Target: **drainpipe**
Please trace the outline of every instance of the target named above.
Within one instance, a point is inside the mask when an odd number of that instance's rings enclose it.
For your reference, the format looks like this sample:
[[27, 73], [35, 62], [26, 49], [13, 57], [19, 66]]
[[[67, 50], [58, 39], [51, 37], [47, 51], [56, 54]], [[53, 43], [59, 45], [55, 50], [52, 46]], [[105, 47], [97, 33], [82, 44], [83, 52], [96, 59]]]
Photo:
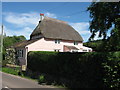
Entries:
[[26, 62], [26, 68], [27, 66], [27, 57], [28, 51], [28, 47], [26, 47], [26, 58], [25, 56]]
[[3, 24], [1, 28], [2, 29], [1, 32], [0, 45], [0, 65], [1, 63], [0, 68], [2, 65], [3, 53]]

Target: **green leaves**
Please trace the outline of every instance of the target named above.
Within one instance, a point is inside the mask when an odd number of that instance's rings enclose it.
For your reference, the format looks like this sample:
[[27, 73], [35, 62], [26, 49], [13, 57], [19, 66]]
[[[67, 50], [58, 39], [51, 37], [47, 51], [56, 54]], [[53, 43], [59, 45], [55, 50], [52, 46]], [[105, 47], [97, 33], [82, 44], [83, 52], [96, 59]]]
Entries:
[[21, 35], [22, 36], [4, 36], [3, 43], [3, 60], [5, 60], [6, 48], [7, 48], [18, 42], [26, 40], [26, 38], [25, 37]]
[[25, 37], [21, 35], [22, 36], [5, 36], [4, 39], [3, 45], [5, 48], [10, 46], [18, 42], [26, 40], [26, 38]]
[[[120, 52], [99, 52], [81, 53], [61, 53], [51, 52], [47, 52], [33, 51], [35, 52], [30, 52], [28, 55], [28, 69], [32, 70], [33, 71], [37, 71], [40, 73], [48, 74], [58, 78], [64, 77], [66, 79], [72, 81], [67, 83], [73, 86], [71, 87], [78, 88], [99, 88], [97, 87], [104, 88], [116, 88], [120, 87]], [[44, 81], [43, 76], [42, 76], [38, 79], [40, 79], [40, 82]], [[50, 81], [54, 81], [53, 77]], [[62, 83], [66, 85], [65, 81], [64, 83], [63, 81]]]
[[104, 39], [105, 39], [107, 35], [107, 31], [111, 29], [112, 25], [116, 25], [115, 26], [117, 25], [115, 20], [119, 18], [120, 8], [120, 3], [114, 2], [109, 3], [111, 2], [94, 2], [87, 8], [87, 12], [88, 11], [90, 12], [90, 16], [92, 20], [90, 22], [90, 30], [92, 34], [90, 38], [91, 41], [95, 36], [98, 31], [99, 33], [99, 37], [102, 37], [103, 35]]

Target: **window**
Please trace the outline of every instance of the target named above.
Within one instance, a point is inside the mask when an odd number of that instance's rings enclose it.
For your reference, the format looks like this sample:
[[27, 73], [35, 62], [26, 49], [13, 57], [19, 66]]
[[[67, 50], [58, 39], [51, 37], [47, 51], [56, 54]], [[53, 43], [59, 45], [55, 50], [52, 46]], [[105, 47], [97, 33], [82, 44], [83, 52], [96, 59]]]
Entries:
[[23, 50], [18, 50], [18, 54], [17, 52], [18, 56], [19, 57], [23, 57]]
[[78, 52], [78, 50], [72, 50], [72, 52]]
[[57, 52], [61, 51], [58, 49], [53, 50], [56, 52]]
[[60, 40], [55, 40], [55, 44], [60, 44]]
[[88, 51], [84, 49], [83, 52], [87, 52]]
[[78, 45], [78, 42], [74, 41], [74, 45]]

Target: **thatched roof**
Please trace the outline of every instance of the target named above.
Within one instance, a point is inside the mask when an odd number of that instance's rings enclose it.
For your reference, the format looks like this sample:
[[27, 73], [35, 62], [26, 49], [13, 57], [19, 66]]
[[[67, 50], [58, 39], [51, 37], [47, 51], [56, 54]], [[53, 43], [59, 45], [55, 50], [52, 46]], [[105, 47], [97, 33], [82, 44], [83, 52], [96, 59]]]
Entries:
[[39, 23], [30, 36], [30, 37], [40, 34], [42, 34], [44, 38], [56, 39], [67, 40], [82, 41], [83, 41], [83, 40], [80, 34], [72, 27], [66, 23], [66, 22], [51, 18], [47, 17], [43, 17], [45, 18], [41, 21]]

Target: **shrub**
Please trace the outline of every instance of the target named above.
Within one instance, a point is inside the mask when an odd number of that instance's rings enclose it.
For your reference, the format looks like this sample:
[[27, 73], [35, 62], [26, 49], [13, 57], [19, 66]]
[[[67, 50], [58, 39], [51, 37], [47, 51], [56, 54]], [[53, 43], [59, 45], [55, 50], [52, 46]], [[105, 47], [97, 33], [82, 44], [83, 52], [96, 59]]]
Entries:
[[2, 60], [2, 64], [1, 62], [2, 67], [5, 67], [8, 62], [7, 60]]
[[[51, 84], [53, 82], [66, 85], [67, 87], [74, 88], [99, 88], [97, 87], [103, 88], [101, 87], [112, 88], [110, 87], [118, 88], [120, 84], [120, 79], [119, 75], [120, 71], [120, 52], [100, 52], [80, 53], [65, 53], [47, 52], [40, 52], [36, 51], [34, 52], [30, 52], [28, 55], [28, 69], [32, 70], [33, 71], [48, 74], [55, 77], [50, 79], [48, 77], [48, 81], [46, 75], [45, 77], [46, 82], [49, 81], [50, 81]], [[64, 80], [61, 78], [65, 78]]]
[[43, 83], [45, 83], [45, 76], [44, 75], [40, 75], [38, 81], [40, 84]]

